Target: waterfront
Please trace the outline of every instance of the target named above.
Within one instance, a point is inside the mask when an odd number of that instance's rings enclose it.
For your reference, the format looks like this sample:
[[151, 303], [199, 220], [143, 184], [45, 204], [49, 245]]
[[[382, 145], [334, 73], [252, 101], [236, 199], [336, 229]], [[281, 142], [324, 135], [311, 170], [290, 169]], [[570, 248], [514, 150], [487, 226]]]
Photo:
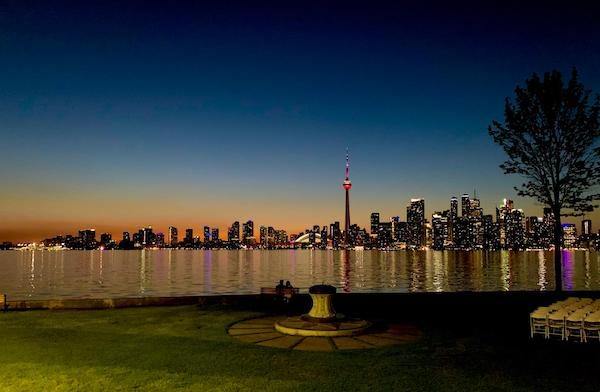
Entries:
[[[508, 252], [398, 251], [389, 252], [371, 251], [278, 250], [263, 251], [191, 250], [165, 250], [134, 251], [0, 251], [0, 291], [15, 299], [91, 298], [228, 294], [248, 294], [260, 292], [261, 287], [274, 286], [279, 279], [290, 280], [296, 287], [305, 288], [317, 283], [327, 283], [338, 287], [340, 292], [419, 292], [553, 290], [554, 277], [551, 251]], [[563, 251], [563, 271], [565, 290], [600, 290], [600, 253], [583, 251]]]

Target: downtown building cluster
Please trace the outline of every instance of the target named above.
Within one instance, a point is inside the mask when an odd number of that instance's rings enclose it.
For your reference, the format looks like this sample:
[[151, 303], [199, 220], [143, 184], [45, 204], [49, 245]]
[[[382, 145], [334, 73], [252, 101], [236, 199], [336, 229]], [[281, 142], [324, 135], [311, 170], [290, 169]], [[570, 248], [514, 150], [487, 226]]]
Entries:
[[[126, 231], [116, 240], [111, 233], [103, 233], [97, 238], [95, 229], [88, 229], [80, 230], [78, 235], [61, 235], [43, 240], [41, 246], [48, 248], [61, 248], [90, 250], [95, 249], [130, 249], [163, 248], [208, 249], [223, 248], [227, 249], [252, 248], [272, 248], [285, 247], [289, 245], [289, 238], [286, 231], [263, 226], [260, 227], [260, 236], [257, 242], [255, 235], [254, 223], [251, 219], [241, 224], [237, 220], [228, 228], [226, 240], [221, 238], [219, 228], [215, 227], [204, 226], [200, 235], [195, 235], [193, 228], [188, 228], [182, 233], [174, 226], [169, 227], [166, 234], [162, 232], [155, 232], [152, 226], [144, 227], [133, 233]], [[5, 248], [13, 247], [11, 243], [5, 243]]]
[[[95, 229], [83, 229], [76, 235], [64, 235], [42, 240], [42, 246], [48, 248], [87, 249], [142, 249], [146, 248], [227, 249], [254, 248], [261, 249], [306, 248], [338, 249], [342, 248], [393, 249], [420, 249], [429, 248], [437, 250], [451, 249], [462, 250], [484, 249], [489, 250], [507, 249], [512, 250], [539, 249], [550, 249], [553, 245], [553, 231], [554, 219], [550, 209], [544, 209], [543, 216], [526, 216], [522, 209], [515, 208], [513, 201], [506, 199], [495, 209], [495, 215], [485, 214], [477, 197], [464, 194], [460, 198], [450, 197], [449, 209], [434, 212], [428, 221], [425, 212], [425, 200], [421, 198], [411, 199], [406, 208], [406, 220], [402, 221], [399, 216], [392, 216], [388, 220], [382, 219], [379, 213], [373, 212], [370, 217], [370, 231], [355, 224], [349, 224], [347, 231], [337, 221], [325, 226], [315, 225], [299, 233], [288, 235], [286, 231], [269, 226], [260, 226], [256, 238], [254, 221], [250, 220], [243, 222], [235, 221], [227, 229], [226, 238], [221, 238], [219, 228], [204, 226], [198, 236], [191, 227], [180, 233], [177, 227], [170, 226], [166, 233], [154, 231], [151, 226], [141, 228], [135, 232], [123, 232], [120, 238], [115, 238], [109, 233], [103, 233], [97, 238]], [[591, 219], [582, 220], [580, 234], [575, 224], [569, 223], [562, 224], [563, 246], [567, 248], [585, 248], [600, 249], [600, 231], [593, 234]], [[14, 246], [9, 243], [1, 243], [0, 249], [8, 249]]]
[[[554, 218], [550, 209], [545, 208], [542, 216], [526, 216], [523, 210], [515, 208], [513, 201], [506, 199], [495, 209], [495, 216], [484, 213], [479, 199], [464, 193], [460, 199], [454, 197], [450, 198], [449, 209], [433, 213], [429, 222], [425, 216], [425, 199], [412, 199], [407, 207], [406, 221], [402, 222], [396, 215], [386, 222], [380, 220], [379, 213], [371, 213], [371, 230], [367, 246], [374, 248], [422, 248], [426, 247], [438, 250], [449, 249], [467, 250], [478, 249], [498, 250], [503, 249], [515, 250], [536, 249], [550, 249], [553, 245]], [[581, 234], [579, 236], [575, 224], [569, 223], [562, 224], [562, 234], [563, 246], [567, 248], [591, 248], [600, 249], [600, 233], [592, 233], [591, 219], [582, 220]]]

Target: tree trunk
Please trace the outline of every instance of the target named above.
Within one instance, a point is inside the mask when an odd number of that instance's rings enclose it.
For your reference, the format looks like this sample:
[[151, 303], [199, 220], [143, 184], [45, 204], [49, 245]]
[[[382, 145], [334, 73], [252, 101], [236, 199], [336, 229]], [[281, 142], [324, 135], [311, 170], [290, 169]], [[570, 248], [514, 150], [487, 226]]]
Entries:
[[562, 248], [562, 227], [561, 223], [560, 210], [556, 211], [553, 211], [554, 217], [554, 259], [555, 281], [555, 289], [558, 293], [562, 291], [562, 256], [561, 252]]

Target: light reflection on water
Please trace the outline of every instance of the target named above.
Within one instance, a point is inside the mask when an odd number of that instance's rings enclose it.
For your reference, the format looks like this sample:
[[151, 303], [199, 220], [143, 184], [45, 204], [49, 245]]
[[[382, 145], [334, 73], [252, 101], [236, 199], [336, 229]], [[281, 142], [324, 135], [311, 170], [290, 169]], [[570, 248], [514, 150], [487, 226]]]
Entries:
[[[324, 283], [333, 284], [343, 292], [379, 292], [552, 290], [554, 279], [552, 251], [508, 252], [397, 251], [393, 252], [361, 251], [282, 250], [278, 251], [141, 250], [135, 251], [0, 251], [0, 291], [15, 299], [43, 299], [47, 298], [160, 296], [258, 293], [261, 287], [274, 286], [280, 279], [289, 280], [297, 287], [306, 288], [313, 284]], [[600, 290], [600, 252], [563, 251], [563, 279], [566, 290]]]

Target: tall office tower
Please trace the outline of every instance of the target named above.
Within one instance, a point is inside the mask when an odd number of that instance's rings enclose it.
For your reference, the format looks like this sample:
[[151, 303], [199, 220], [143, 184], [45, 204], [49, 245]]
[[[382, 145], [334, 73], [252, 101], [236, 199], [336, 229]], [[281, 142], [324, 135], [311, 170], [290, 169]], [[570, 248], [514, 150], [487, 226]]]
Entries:
[[242, 239], [245, 244], [249, 244], [253, 242], [254, 240], [254, 222], [251, 220], [249, 220], [243, 224], [243, 235]]
[[321, 237], [321, 248], [326, 248], [328, 244], [328, 233], [327, 226], [323, 226], [320, 233]]
[[392, 222], [380, 222], [377, 226], [377, 236], [376, 241], [378, 248], [385, 248], [391, 245], [393, 241]]
[[570, 248], [574, 247], [576, 243], [577, 237], [576, 227], [575, 224], [569, 223], [564, 223], [562, 224], [563, 236], [563, 246], [566, 248]]
[[482, 214], [481, 217], [475, 218], [471, 218], [470, 225], [470, 230], [472, 245], [473, 248], [479, 249], [483, 248], [483, 240], [484, 230], [483, 225]]
[[340, 227], [340, 222], [333, 222], [335, 223], [330, 224], [330, 236], [332, 243], [332, 247], [337, 248], [341, 245], [342, 237], [342, 235]]
[[471, 203], [469, 194], [463, 194], [461, 197], [461, 208], [462, 208], [461, 212], [461, 216], [464, 217], [470, 217], [470, 211]]
[[267, 227], [261, 225], [259, 228], [259, 241], [261, 245], [261, 246], [266, 247], [268, 244], [268, 231]]
[[543, 241], [549, 244], [545, 247], [548, 248], [553, 244], [554, 234], [554, 223], [555, 225], [554, 215], [550, 207], [545, 207], [543, 210]]
[[522, 209], [513, 209], [504, 216], [505, 232], [505, 248], [516, 250], [524, 249], [525, 245], [525, 216]]
[[493, 221], [493, 215], [483, 215], [482, 218], [483, 233], [483, 237], [482, 248], [488, 250], [496, 250], [500, 249], [499, 227], [497, 223]]
[[176, 247], [178, 244], [178, 231], [176, 227], [170, 226], [169, 225], [168, 231], [168, 235], [167, 242], [168, 240], [168, 245], [172, 247]]
[[125, 241], [130, 241], [130, 233], [126, 231], [124, 232], [123, 232], [122, 236], [122, 240]]
[[587, 236], [591, 235], [592, 233], [592, 223], [590, 219], [586, 219], [582, 221], [582, 235]]
[[189, 228], [185, 230], [185, 239], [184, 241], [187, 246], [191, 245], [194, 243], [193, 230], [194, 229]]
[[539, 249], [540, 248], [546, 248], [549, 244], [545, 243], [544, 232], [544, 226], [543, 217], [532, 216], [527, 218], [526, 229], [526, 233], [527, 247]]
[[400, 233], [400, 224], [399, 226], [400, 221], [400, 217], [399, 216], [395, 216], [390, 218], [390, 220], [392, 228], [392, 239], [394, 242], [399, 241]]
[[156, 246], [163, 248], [165, 244], [165, 237], [163, 233], [161, 232], [160, 232], [156, 234]]
[[212, 228], [211, 237], [213, 239], [211, 240], [216, 242], [220, 240], [219, 235], [219, 228]]
[[346, 158], [345, 175], [345, 179], [342, 184], [345, 191], [345, 222], [343, 238], [343, 246], [347, 247], [351, 244], [348, 240], [351, 225], [350, 220], [350, 207], [349, 192], [352, 187], [351, 182], [349, 178], [349, 155], [347, 149]]
[[455, 221], [458, 216], [458, 199], [454, 196], [450, 198], [450, 207], [448, 219], [448, 238], [450, 242], [454, 242], [453, 228], [454, 224]]
[[203, 241], [205, 242], [209, 242], [210, 240], [210, 227], [208, 226], [204, 226], [203, 229]]
[[483, 215], [483, 211], [480, 205], [480, 201], [478, 198], [474, 197], [473, 199], [470, 199], [469, 212], [469, 216], [472, 218], [476, 219], [480, 219]]
[[435, 212], [432, 216], [432, 245], [433, 249], [440, 250], [444, 249], [445, 246], [448, 239], [448, 214], [443, 214], [439, 212]]
[[412, 199], [408, 207], [407, 205], [407, 221], [409, 236], [408, 245], [415, 247], [422, 247], [425, 243], [425, 201], [421, 198], [415, 198], [417, 199]]
[[471, 239], [470, 222], [469, 218], [461, 216], [456, 218], [454, 228], [454, 247], [460, 249], [471, 249], [473, 245]]
[[397, 227], [395, 230], [395, 234], [397, 237], [397, 241], [403, 243], [408, 244], [409, 240], [409, 236], [408, 223], [406, 222], [399, 222], [397, 223]]
[[145, 246], [154, 246], [156, 243], [156, 238], [152, 228], [152, 226], [148, 226], [144, 228], [143, 229], [143, 235], [142, 244]]
[[377, 212], [372, 212], [370, 218], [370, 223], [371, 227], [370, 232], [371, 230], [371, 236], [377, 236], [378, 232], [378, 228], [380, 221], [380, 214]]
[[499, 225], [500, 231], [500, 242], [502, 247], [505, 248], [507, 247], [506, 234], [506, 217], [510, 214], [513, 209], [513, 201], [508, 199], [503, 199], [503, 203], [498, 207], [496, 209], [496, 221]]
[[239, 242], [240, 236], [240, 225], [239, 221], [235, 221], [229, 229], [228, 232], [228, 241]]

